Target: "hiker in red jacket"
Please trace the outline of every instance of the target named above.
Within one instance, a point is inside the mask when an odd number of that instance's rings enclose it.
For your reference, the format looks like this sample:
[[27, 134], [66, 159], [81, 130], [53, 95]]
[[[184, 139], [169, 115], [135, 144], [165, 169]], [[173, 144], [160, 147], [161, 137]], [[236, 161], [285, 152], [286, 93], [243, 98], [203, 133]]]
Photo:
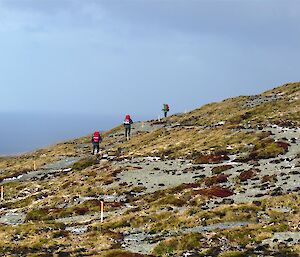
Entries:
[[131, 125], [133, 122], [130, 116], [131, 115], [126, 115], [123, 123], [124, 125], [125, 130], [125, 134], [126, 140], [130, 140]]
[[92, 154], [94, 155], [95, 154], [95, 150], [96, 150], [96, 154], [100, 153], [99, 152], [99, 145], [102, 141], [102, 139], [101, 135], [99, 131], [95, 131], [92, 137], [93, 150]]

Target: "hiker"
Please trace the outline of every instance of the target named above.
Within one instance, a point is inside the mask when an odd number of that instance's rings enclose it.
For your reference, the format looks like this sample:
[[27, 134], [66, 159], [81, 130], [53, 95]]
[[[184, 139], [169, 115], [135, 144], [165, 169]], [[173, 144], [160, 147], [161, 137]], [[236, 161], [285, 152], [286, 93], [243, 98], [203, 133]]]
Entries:
[[96, 150], [96, 154], [98, 154], [100, 149], [99, 150], [99, 145], [102, 141], [102, 139], [101, 135], [99, 131], [95, 131], [92, 137], [93, 150], [92, 154], [94, 155], [95, 154], [95, 150]]
[[162, 111], [164, 112], [164, 116], [166, 119], [167, 115], [168, 111], [169, 113], [169, 105], [167, 104], [163, 104], [163, 108]]
[[130, 140], [131, 125], [133, 122], [130, 116], [131, 115], [126, 115], [124, 121], [124, 122], [125, 134], [126, 140]]

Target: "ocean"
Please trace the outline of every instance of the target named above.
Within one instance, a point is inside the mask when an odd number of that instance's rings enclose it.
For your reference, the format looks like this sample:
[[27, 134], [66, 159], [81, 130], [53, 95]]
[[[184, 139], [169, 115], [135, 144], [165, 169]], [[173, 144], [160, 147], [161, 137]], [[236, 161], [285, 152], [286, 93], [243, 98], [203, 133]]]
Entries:
[[104, 131], [113, 127], [122, 122], [115, 117], [109, 117], [93, 115], [85, 115], [81, 114], [77, 115], [73, 114], [68, 115], [62, 114], [38, 114], [4, 113], [0, 113], [0, 156], [9, 155], [15, 155], [41, 148], [63, 141], [91, 134], [96, 130]]

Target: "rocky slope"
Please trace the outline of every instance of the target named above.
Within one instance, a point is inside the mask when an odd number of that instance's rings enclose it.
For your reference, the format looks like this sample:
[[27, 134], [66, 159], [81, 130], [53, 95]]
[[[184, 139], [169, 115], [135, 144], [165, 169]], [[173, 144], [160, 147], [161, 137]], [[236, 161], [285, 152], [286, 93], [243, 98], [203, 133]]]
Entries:
[[[4, 197], [0, 206], [0, 251], [3, 256], [193, 256], [299, 256], [300, 250], [300, 93], [300, 82], [284, 85], [256, 96], [231, 98], [218, 103], [208, 104], [189, 113], [173, 115], [167, 119], [133, 123], [133, 138], [128, 142], [124, 140], [123, 131], [121, 126], [105, 132], [102, 153], [96, 157], [91, 156], [89, 136], [66, 142], [17, 157], [0, 157], [0, 180], [4, 190]], [[101, 223], [100, 202], [104, 202], [104, 221]]]

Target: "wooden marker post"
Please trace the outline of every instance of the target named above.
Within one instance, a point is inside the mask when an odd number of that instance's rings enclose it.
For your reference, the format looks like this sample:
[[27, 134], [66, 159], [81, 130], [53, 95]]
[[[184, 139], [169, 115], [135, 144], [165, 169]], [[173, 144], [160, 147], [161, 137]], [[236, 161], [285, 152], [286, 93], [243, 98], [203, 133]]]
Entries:
[[144, 128], [144, 122], [142, 122], [142, 128]]
[[1, 201], [5, 200], [4, 199], [4, 186], [1, 186]]
[[36, 162], [34, 160], [33, 165], [34, 172], [36, 169]]
[[104, 207], [104, 203], [105, 202], [101, 201], [101, 209], [100, 207], [101, 211], [101, 224], [103, 221], [103, 215]]

